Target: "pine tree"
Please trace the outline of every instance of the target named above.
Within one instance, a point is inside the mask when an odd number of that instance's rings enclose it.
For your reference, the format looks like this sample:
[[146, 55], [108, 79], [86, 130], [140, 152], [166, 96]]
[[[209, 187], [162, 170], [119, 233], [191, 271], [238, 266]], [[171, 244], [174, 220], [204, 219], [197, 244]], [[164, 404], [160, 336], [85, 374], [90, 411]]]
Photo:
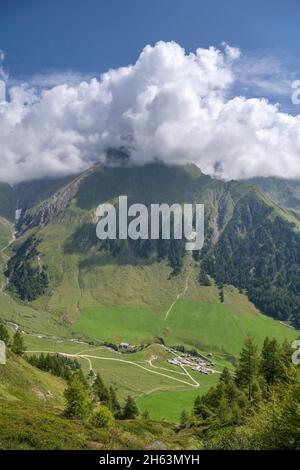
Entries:
[[82, 419], [88, 416], [91, 407], [90, 404], [88, 392], [85, 388], [77, 372], [72, 377], [67, 389], [65, 391], [65, 397], [67, 402], [65, 410], [65, 414], [71, 418]]
[[109, 402], [110, 406], [109, 406], [113, 414], [116, 419], [120, 419], [121, 417], [122, 412], [121, 411], [121, 407], [116, 395], [114, 388], [111, 386], [110, 385], [109, 392]]
[[76, 374], [78, 378], [81, 382], [83, 386], [86, 389], [84, 390], [89, 390], [89, 385], [87, 380], [81, 368], [77, 371], [76, 370]]
[[9, 334], [7, 329], [1, 322], [0, 325], [0, 340], [4, 342], [6, 345], [7, 347], [9, 340]]
[[208, 276], [205, 271], [201, 270], [200, 273], [199, 277], [199, 281], [201, 286], [211, 286], [211, 283]]
[[231, 379], [232, 379], [228, 369], [229, 368], [225, 367], [224, 368], [220, 377], [221, 382], [222, 380], [227, 386], [230, 383]]
[[258, 350], [256, 345], [252, 338], [248, 336], [245, 341], [245, 345], [241, 352], [236, 372], [236, 381], [238, 385], [246, 390], [248, 399], [252, 403], [258, 396], [260, 392], [260, 388], [258, 383], [259, 367], [259, 359]]
[[183, 429], [187, 427], [189, 422], [189, 416], [186, 410], [183, 410], [181, 414], [180, 421], [180, 428]]
[[201, 396], [196, 397], [194, 404], [193, 412], [196, 418], [205, 420], [211, 418], [213, 413], [211, 409], [216, 407], [214, 405], [213, 408], [210, 404], [211, 395], [209, 394], [211, 393], [213, 389], [211, 389], [206, 396], [200, 397]]
[[110, 397], [109, 392], [101, 377], [99, 373], [97, 373], [96, 378], [93, 385], [93, 390], [97, 398], [102, 404], [109, 405], [110, 401]]
[[282, 344], [281, 347], [281, 358], [285, 368], [286, 373], [291, 367], [292, 369], [293, 365], [291, 359], [292, 355], [294, 351], [292, 348], [291, 342], [286, 339], [285, 339]]
[[230, 406], [228, 404], [227, 400], [225, 396], [222, 396], [219, 402], [218, 406], [216, 410], [217, 417], [221, 424], [229, 424], [232, 420], [232, 414], [231, 416], [232, 411]]
[[250, 443], [255, 450], [294, 450], [299, 449], [300, 441], [300, 415], [299, 411], [300, 395], [300, 373], [295, 369], [291, 383], [278, 383], [274, 389], [272, 395], [272, 399], [267, 401], [261, 405], [259, 412], [249, 421], [248, 435], [251, 435]]
[[220, 287], [219, 296], [220, 302], [223, 303], [224, 303], [225, 300], [224, 295], [224, 290], [223, 283]]
[[267, 337], [264, 342], [261, 355], [261, 362], [260, 366], [261, 372], [268, 385], [271, 386], [276, 382], [283, 378], [284, 374], [284, 364], [282, 355], [282, 351], [280, 346], [276, 339], [270, 339]]
[[139, 412], [136, 404], [134, 399], [130, 396], [128, 396], [124, 407], [123, 409], [123, 413], [122, 418], [125, 419], [136, 419], [139, 414]]
[[198, 395], [195, 400], [194, 403], [193, 412], [195, 416], [200, 416], [201, 414], [201, 397]]
[[25, 347], [23, 338], [19, 330], [17, 330], [13, 338], [12, 349], [13, 352], [18, 355], [22, 356], [24, 353], [26, 348]]

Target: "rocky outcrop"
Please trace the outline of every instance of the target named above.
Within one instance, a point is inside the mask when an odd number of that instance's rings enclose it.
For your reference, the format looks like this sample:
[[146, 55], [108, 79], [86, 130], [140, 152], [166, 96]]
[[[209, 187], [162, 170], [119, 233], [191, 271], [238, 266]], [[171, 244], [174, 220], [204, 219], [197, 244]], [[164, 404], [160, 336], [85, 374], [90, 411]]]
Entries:
[[50, 197], [35, 207], [23, 211], [17, 225], [16, 230], [19, 235], [23, 233], [27, 230], [34, 227], [43, 227], [49, 223], [68, 207], [82, 181], [90, 175], [94, 171], [95, 167], [92, 167], [79, 176], [73, 181], [57, 191]]

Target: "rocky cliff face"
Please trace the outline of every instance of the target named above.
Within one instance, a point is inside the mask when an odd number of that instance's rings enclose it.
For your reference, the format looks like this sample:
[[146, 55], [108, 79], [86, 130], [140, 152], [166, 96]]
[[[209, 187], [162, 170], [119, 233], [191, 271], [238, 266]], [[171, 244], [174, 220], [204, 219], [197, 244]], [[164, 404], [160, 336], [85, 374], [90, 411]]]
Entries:
[[94, 167], [92, 167], [70, 183], [55, 192], [55, 193], [35, 207], [23, 210], [22, 211], [16, 227], [16, 231], [19, 235], [31, 228], [36, 227], [43, 227], [49, 223], [59, 214], [68, 207], [78, 188], [82, 181], [90, 175], [94, 171]]

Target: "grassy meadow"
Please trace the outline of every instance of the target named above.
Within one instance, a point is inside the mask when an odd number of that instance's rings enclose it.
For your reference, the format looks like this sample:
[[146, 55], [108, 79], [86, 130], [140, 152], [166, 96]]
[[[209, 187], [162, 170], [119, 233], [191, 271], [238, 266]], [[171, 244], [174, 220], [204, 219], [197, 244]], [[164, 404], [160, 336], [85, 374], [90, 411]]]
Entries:
[[294, 330], [272, 319], [262, 315], [246, 312], [242, 314], [238, 314], [229, 310], [226, 304], [203, 302], [181, 299], [174, 307], [166, 320], [165, 315], [167, 309], [160, 311], [148, 308], [88, 308], [84, 309], [74, 324], [74, 331], [78, 334], [82, 334], [98, 340], [116, 342], [124, 341], [135, 344], [151, 342], [156, 337], [162, 337], [168, 345], [182, 344], [191, 347], [196, 347], [201, 350], [227, 354], [235, 356], [239, 354], [245, 338], [249, 334], [255, 337], [259, 347], [266, 336], [275, 337], [282, 342], [285, 338], [293, 340], [296, 336]]

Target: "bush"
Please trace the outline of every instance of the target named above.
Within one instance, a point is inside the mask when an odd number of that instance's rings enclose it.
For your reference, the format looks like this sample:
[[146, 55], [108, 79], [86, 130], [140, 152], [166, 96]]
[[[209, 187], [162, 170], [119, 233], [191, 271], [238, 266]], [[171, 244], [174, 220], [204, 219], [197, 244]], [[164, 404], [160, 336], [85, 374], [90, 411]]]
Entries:
[[109, 428], [113, 427], [115, 421], [112, 413], [106, 406], [100, 405], [94, 410], [94, 411], [91, 417], [91, 422], [95, 427], [100, 428]]

